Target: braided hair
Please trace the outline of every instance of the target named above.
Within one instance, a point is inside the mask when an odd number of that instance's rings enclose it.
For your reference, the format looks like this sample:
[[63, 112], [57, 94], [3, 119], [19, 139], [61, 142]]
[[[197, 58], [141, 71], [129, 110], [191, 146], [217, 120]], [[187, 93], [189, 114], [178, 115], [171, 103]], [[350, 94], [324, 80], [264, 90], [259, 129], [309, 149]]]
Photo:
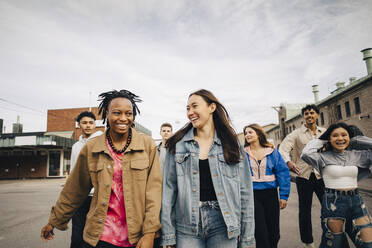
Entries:
[[[131, 103], [133, 107], [133, 114], [134, 120], [138, 112], [139, 113], [141, 112], [140, 111], [136, 103], [138, 102], [142, 102], [142, 100], [138, 96], [127, 90], [123, 90], [117, 91], [118, 90], [113, 90], [111, 91], [105, 92], [100, 94], [99, 97], [100, 104], [99, 105], [99, 110], [98, 114], [100, 115], [102, 113], [103, 124], [105, 123], [107, 118], [106, 118], [108, 110], [109, 105], [112, 100], [116, 98], [124, 98], [128, 99]], [[109, 123], [107, 121], [106, 125], [108, 129], [109, 127]]]

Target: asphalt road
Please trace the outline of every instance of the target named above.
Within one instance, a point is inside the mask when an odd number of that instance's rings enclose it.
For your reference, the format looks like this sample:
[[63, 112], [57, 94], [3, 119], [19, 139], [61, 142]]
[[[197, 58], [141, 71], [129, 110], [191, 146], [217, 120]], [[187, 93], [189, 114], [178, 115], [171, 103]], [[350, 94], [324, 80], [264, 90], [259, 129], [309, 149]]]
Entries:
[[[51, 206], [54, 204], [65, 180], [63, 179], [49, 179], [47, 180], [40, 180], [0, 181], [0, 247], [3, 248], [64, 248], [69, 247], [70, 241], [70, 228], [66, 231], [61, 231], [55, 230], [55, 239], [44, 243], [40, 240], [40, 230], [47, 222]], [[294, 248], [301, 247], [298, 226], [298, 209], [296, 186], [292, 183], [291, 194], [287, 208], [281, 211], [281, 238], [279, 244], [279, 248]], [[321, 235], [320, 218], [320, 204], [314, 195], [312, 218], [315, 243], [318, 247]], [[372, 194], [362, 193], [370, 212], [372, 211]]]

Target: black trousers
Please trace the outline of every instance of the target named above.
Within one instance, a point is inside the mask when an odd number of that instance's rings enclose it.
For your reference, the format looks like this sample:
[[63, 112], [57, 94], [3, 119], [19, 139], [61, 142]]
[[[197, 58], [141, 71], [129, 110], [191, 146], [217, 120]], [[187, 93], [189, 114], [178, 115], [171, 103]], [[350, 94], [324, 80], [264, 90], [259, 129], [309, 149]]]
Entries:
[[85, 225], [86, 220], [86, 216], [89, 211], [92, 198], [93, 197], [89, 196], [88, 197], [84, 202], [80, 208], [76, 211], [72, 218], [72, 226], [71, 243], [70, 248], [79, 248], [83, 247], [83, 233]]
[[314, 192], [321, 203], [324, 192], [324, 183], [322, 179], [317, 179], [313, 172], [308, 180], [304, 178], [296, 177], [296, 183], [298, 195], [299, 207], [299, 225], [300, 231], [301, 241], [308, 244], [313, 242], [312, 227], [311, 215], [313, 192]]
[[279, 202], [277, 188], [273, 189], [254, 190], [254, 199], [255, 221], [255, 230], [256, 248], [276, 248], [280, 237], [279, 214], [280, 216]]
[[[84, 242], [84, 246], [81, 247], [83, 248], [121, 248], [123, 247], [116, 246], [112, 244], [103, 241], [99, 241], [95, 247], [92, 246]], [[155, 238], [154, 240], [154, 244], [153, 248], [156, 248], [160, 247], [160, 238]], [[134, 248], [137, 246], [132, 246], [134, 247], [127, 247], [130, 248]]]

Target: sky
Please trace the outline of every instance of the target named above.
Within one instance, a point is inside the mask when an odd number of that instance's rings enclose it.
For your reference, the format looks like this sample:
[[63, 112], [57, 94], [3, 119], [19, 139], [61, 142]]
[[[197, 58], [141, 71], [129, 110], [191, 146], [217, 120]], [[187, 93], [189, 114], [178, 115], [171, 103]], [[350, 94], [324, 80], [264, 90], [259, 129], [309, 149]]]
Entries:
[[111, 0], [0, 0], [0, 118], [4, 119], [5, 131], [9, 133], [19, 114], [24, 132], [46, 131], [47, 109], [53, 109], [98, 106], [98, 94], [114, 89], [127, 89], [140, 96], [144, 102], [139, 104], [141, 113], [136, 120], [152, 131], [154, 138], [159, 138], [159, 127], [164, 122], [170, 122], [176, 130], [187, 123], [186, 108], [188, 94], [202, 88], [212, 91], [228, 110], [236, 131], [241, 133], [243, 126], [251, 123], [268, 124], [277, 122], [277, 114], [272, 107], [285, 103], [312, 103], [314, 99], [311, 86], [318, 83], [320, 99], [327, 97], [338, 81], [348, 82], [350, 77], [364, 77], [367, 73], [361, 50], [372, 46], [372, 2], [368, 0], [340, 0], [336, 1], [316, 0], [279, 1], [271, 0], [187, 0], [139, 0], [133, 1]]

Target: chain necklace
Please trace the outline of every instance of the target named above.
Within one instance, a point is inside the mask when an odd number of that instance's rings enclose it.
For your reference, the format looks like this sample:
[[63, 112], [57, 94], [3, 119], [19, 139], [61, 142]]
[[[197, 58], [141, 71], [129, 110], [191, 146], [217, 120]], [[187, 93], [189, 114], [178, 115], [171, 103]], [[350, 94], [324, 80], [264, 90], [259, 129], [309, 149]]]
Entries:
[[127, 149], [131, 142], [132, 135], [132, 131], [133, 130], [129, 129], [129, 133], [128, 135], [126, 144], [123, 149], [119, 150], [117, 150], [114, 146], [111, 138], [109, 134], [109, 130], [111, 129], [108, 129], [106, 133], [106, 136], [109, 144], [112, 149], [116, 154], [120, 154], [124, 153], [126, 149]]

